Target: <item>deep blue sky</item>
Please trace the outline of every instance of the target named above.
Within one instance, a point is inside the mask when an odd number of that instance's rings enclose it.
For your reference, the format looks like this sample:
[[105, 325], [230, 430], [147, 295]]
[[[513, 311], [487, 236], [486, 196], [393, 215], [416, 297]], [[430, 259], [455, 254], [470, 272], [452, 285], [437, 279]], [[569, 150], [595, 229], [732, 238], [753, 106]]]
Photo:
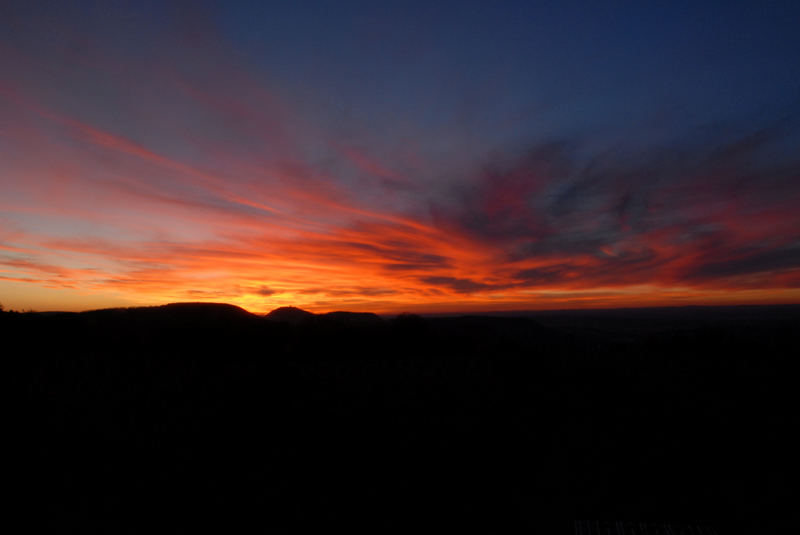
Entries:
[[326, 103], [369, 120], [392, 113], [435, 128], [453, 121], [473, 121], [478, 126], [502, 127], [506, 118], [516, 131], [540, 136], [544, 130], [560, 135], [607, 130], [647, 129], [684, 130], [713, 122], [750, 121], [758, 114], [781, 114], [800, 97], [800, 3], [791, 2], [404, 2], [352, 2], [288, 3], [281, 7], [256, 1], [246, 8], [209, 8], [208, 14], [220, 23], [220, 31], [249, 62], [296, 90], [326, 99]]
[[663, 141], [664, 136], [687, 136], [696, 128], [738, 125], [777, 119], [796, 110], [800, 96], [800, 2], [469, 2], [159, 2], [139, 2], [40, 2], [8, 8], [4, 30], [10, 37], [7, 44], [53, 57], [61, 47], [76, 48], [75, 33], [83, 33], [85, 47], [112, 48], [114, 53], [134, 59], [169, 55], [187, 71], [196, 63], [207, 68], [206, 49], [221, 50], [242, 62], [254, 77], [291, 96], [337, 125], [350, 120], [391, 138], [393, 130], [428, 130], [476, 137], [482, 147], [535, 138], [570, 136]]

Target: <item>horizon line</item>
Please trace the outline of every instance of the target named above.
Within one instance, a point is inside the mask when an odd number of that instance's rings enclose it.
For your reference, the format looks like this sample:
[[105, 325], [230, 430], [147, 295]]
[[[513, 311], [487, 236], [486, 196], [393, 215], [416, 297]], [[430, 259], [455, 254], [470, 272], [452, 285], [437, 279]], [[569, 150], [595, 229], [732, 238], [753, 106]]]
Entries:
[[395, 312], [378, 312], [367, 310], [351, 310], [340, 308], [315, 312], [302, 307], [291, 305], [284, 305], [271, 309], [266, 312], [257, 312], [229, 302], [206, 301], [175, 301], [175, 302], [147, 305], [140, 305], [94, 308], [78, 310], [41, 310], [27, 309], [23, 310], [9, 309], [2, 309], [2, 311], [24, 314], [78, 314], [92, 312], [112, 310], [128, 310], [154, 308], [176, 305], [213, 305], [234, 307], [256, 316], [264, 316], [276, 310], [287, 308], [294, 308], [316, 315], [322, 315], [341, 312], [359, 314], [363, 313], [372, 314], [381, 317], [393, 317], [408, 314], [424, 317], [464, 316], [479, 315], [517, 315], [551, 313], [589, 313], [594, 312], [701, 309], [772, 308], [785, 308], [800, 307], [800, 302], [782, 303], [759, 303], [658, 305], [595, 307], [500, 309], [472, 309], [428, 312], [408, 310]]

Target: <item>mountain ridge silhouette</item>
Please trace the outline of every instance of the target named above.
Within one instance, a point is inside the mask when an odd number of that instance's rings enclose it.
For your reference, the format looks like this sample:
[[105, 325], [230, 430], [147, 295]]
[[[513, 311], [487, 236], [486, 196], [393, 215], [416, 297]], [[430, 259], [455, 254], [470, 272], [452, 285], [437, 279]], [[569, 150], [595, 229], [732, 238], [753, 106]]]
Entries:
[[[0, 335], [23, 372], [22, 416], [33, 425], [18, 434], [30, 442], [26, 461], [39, 503], [95, 518], [101, 508], [114, 518], [142, 518], [136, 510], [144, 494], [174, 511], [181, 521], [218, 510], [223, 526], [244, 511], [253, 519], [293, 532], [351, 522], [374, 527], [416, 527], [432, 519], [444, 529], [478, 527], [487, 532], [531, 531], [559, 535], [564, 520], [608, 518], [696, 522], [726, 527], [720, 533], [779, 533], [758, 524], [766, 516], [773, 522], [791, 485], [785, 476], [794, 417], [792, 366], [800, 348], [797, 330], [800, 307], [658, 313], [618, 312], [502, 317], [425, 317], [408, 314], [386, 319], [370, 313], [313, 313], [295, 308], [279, 309], [271, 315], [306, 318], [292, 325], [225, 304], [175, 303], [168, 305], [59, 314], [0, 312]], [[110, 501], [97, 502], [98, 488]]]

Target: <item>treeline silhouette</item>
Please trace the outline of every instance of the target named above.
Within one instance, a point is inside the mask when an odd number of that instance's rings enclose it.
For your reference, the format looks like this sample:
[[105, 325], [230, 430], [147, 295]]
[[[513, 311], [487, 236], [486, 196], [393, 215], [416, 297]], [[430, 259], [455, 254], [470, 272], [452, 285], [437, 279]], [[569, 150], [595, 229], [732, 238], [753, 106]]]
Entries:
[[790, 372], [799, 349], [800, 306], [544, 313], [510, 316], [423, 317], [407, 314], [391, 318], [345, 312], [317, 315], [288, 307], [260, 317], [231, 305], [179, 304], [158, 307], [47, 314], [0, 312], [0, 330], [7, 358], [19, 365], [26, 495], [37, 511], [36, 519], [64, 533], [151, 531], [153, 527], [181, 532], [202, 528], [239, 529], [254, 522], [261, 531], [294, 532], [338, 526], [351, 529], [480, 529], [490, 532], [572, 533], [575, 519], [660, 521], [712, 526], [720, 533], [777, 533], [782, 511], [789, 511], [789, 435], [796, 422], [791, 396], [796, 379]]

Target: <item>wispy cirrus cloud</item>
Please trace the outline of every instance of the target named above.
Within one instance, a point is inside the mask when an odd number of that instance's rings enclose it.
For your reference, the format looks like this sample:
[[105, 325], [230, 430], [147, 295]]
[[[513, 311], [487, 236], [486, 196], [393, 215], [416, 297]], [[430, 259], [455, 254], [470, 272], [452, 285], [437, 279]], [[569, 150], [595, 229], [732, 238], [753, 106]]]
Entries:
[[[684, 303], [797, 301], [800, 297], [800, 163], [786, 141], [798, 137], [798, 121], [792, 107], [783, 122], [752, 123], [749, 129], [709, 129], [645, 146], [633, 143], [598, 150], [583, 136], [538, 137], [464, 153], [441, 140], [443, 133], [457, 139], [463, 132], [404, 123], [414, 142], [398, 143], [393, 135], [355, 118], [338, 127], [317, 99], [292, 93], [233, 53], [214, 31], [182, 40], [154, 29], [148, 53], [128, 54], [122, 42], [89, 32], [85, 38], [51, 20], [59, 41], [78, 44], [64, 47], [54, 68], [51, 49], [24, 43], [0, 48], [8, 67], [0, 80], [0, 222], [0, 280], [32, 293], [69, 289], [74, 309], [101, 301], [149, 303], [183, 300], [226, 300], [261, 312], [287, 303], [317, 310], [346, 307], [377, 311], [561, 307]], [[199, 39], [206, 56], [199, 57], [193, 44]]]

